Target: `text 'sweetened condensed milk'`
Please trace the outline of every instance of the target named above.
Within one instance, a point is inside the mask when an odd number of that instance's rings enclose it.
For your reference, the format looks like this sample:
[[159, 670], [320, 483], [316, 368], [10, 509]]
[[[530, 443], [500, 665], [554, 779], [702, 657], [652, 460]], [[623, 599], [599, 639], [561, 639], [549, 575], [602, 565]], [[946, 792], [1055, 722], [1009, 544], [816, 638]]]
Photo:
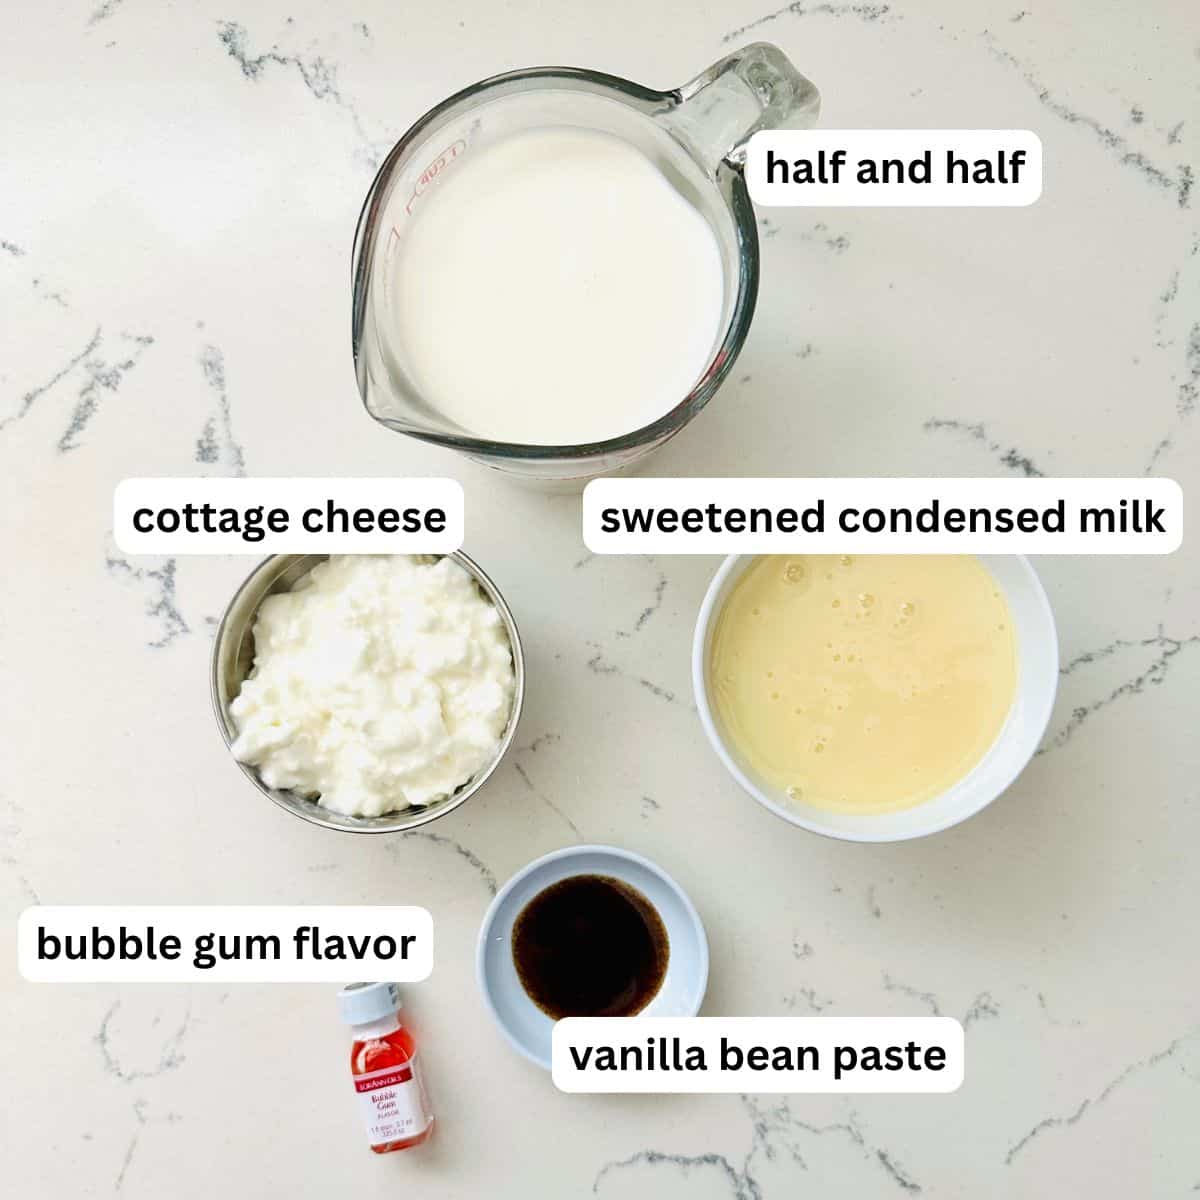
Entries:
[[1016, 643], [1008, 605], [986, 568], [973, 556], [763, 556], [737, 580], [719, 615], [711, 643], [711, 684], [716, 710], [731, 739], [754, 772], [795, 800], [840, 813], [879, 813], [906, 809], [939, 795], [971, 771], [1000, 734], [1015, 696], [1017, 677]]
[[432, 406], [471, 435], [500, 442], [573, 446], [628, 434], [657, 420], [684, 399], [703, 375], [721, 334], [725, 287], [720, 247], [708, 223], [640, 149], [613, 135], [569, 125], [523, 131], [486, 146], [454, 149], [453, 166], [413, 196], [409, 220], [395, 256], [393, 283], [399, 352], [414, 381]]

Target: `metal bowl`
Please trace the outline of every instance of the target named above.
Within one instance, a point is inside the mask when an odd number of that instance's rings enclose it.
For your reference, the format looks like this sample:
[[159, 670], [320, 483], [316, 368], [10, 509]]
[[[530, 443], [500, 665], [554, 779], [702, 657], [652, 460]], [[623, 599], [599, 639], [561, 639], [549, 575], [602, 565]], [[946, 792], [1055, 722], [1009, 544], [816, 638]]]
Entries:
[[[322, 807], [315, 801], [289, 791], [267, 787], [253, 766], [238, 764], [245, 776], [262, 792], [282, 808], [310, 822], [327, 828], [358, 833], [388, 833], [414, 829], [458, 808], [486, 782], [508, 750], [515, 733], [523, 703], [525, 679], [524, 658], [518, 629], [511, 611], [491, 579], [464, 553], [456, 552], [448, 556], [471, 575], [483, 595], [495, 606], [502, 618], [511, 648], [514, 674], [514, 690], [509, 718], [493, 760], [452, 794], [423, 808], [412, 807], [374, 817], [345, 816]], [[216, 632], [211, 665], [211, 690], [216, 722], [228, 747], [238, 735], [229, 707], [252, 668], [255, 653], [253, 628], [260, 604], [267, 596], [292, 590], [299, 580], [329, 555], [273, 555], [262, 561], [248, 576], [229, 603]]]

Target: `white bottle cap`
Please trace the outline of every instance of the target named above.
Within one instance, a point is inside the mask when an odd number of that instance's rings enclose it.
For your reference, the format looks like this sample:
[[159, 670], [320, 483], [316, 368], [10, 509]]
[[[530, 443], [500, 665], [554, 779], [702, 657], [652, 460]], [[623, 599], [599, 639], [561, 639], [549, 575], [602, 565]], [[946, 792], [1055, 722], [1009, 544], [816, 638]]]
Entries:
[[349, 1025], [367, 1024], [394, 1015], [402, 1004], [397, 984], [388, 982], [374, 983], [353, 983], [338, 992], [338, 1001], [342, 1020]]

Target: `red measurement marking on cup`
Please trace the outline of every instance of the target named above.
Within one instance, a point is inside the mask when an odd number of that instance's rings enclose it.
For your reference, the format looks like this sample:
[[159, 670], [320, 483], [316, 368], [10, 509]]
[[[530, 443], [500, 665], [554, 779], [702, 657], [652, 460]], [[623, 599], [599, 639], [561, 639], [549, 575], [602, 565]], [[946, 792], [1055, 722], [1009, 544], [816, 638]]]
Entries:
[[412, 195], [406, 206], [405, 213], [410, 214], [418, 198], [448, 166], [467, 149], [465, 140], [459, 139], [445, 149], [432, 161], [427, 165], [418, 178]]

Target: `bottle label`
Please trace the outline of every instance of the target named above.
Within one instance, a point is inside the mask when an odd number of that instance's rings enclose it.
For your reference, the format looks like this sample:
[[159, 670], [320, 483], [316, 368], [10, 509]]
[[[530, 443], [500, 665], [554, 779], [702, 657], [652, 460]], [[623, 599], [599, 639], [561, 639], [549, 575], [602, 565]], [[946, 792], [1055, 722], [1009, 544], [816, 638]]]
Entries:
[[354, 1077], [354, 1084], [372, 1147], [418, 1136], [428, 1128], [433, 1120], [414, 1058], [404, 1065], [375, 1071]]

